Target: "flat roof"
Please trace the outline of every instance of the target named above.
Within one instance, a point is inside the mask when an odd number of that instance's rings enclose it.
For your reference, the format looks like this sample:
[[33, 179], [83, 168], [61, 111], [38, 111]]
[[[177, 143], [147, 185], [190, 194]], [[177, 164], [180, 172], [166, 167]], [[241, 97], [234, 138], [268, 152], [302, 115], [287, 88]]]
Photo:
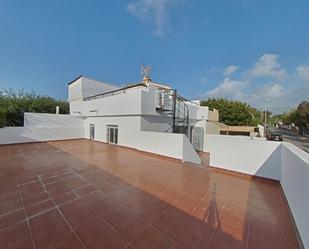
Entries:
[[210, 168], [193, 166], [163, 157], [118, 146], [87, 140], [71, 140], [50, 142], [0, 146], [0, 246], [7, 248], [97, 248], [203, 248], [207, 249], [222, 248], [299, 248], [293, 223], [289, 214], [288, 205], [278, 182], [268, 180], [251, 178], [223, 172]]

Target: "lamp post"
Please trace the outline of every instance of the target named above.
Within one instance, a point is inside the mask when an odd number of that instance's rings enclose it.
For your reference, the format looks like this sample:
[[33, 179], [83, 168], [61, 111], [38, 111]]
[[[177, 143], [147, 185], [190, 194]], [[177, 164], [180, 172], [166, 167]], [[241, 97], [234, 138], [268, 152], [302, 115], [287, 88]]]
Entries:
[[271, 99], [267, 98], [265, 100], [265, 104], [264, 119], [264, 136], [266, 139], [266, 133], [267, 119], [267, 102]]

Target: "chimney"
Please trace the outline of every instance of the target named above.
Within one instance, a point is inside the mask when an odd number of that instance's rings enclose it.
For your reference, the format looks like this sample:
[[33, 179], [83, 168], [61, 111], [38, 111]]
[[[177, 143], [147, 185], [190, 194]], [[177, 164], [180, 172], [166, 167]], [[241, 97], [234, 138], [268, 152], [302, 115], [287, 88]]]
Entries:
[[56, 106], [56, 114], [59, 114], [59, 106]]

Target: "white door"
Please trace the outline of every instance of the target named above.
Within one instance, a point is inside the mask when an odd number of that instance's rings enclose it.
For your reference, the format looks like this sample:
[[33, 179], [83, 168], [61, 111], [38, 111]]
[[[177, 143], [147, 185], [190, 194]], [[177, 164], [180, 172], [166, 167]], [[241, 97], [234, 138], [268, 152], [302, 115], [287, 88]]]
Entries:
[[95, 136], [95, 125], [94, 124], [90, 124], [90, 128], [89, 132], [90, 130], [89, 138], [92, 140], [94, 140]]
[[118, 126], [114, 125], [107, 125], [107, 143], [116, 144], [118, 144]]

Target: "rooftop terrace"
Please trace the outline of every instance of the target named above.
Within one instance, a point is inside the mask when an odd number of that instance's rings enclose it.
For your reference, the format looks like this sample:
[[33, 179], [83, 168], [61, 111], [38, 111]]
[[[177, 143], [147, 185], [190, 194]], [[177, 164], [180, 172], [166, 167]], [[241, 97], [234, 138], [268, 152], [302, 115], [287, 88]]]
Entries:
[[285, 197], [278, 182], [229, 174], [210, 168], [195, 167], [173, 160], [116, 146], [85, 140], [72, 140], [68, 141], [10, 145], [0, 146], [0, 248], [44, 249], [73, 248], [108, 248], [149, 249], [153, 248], [250, 249], [295, 249], [299, 248], [294, 227]]

